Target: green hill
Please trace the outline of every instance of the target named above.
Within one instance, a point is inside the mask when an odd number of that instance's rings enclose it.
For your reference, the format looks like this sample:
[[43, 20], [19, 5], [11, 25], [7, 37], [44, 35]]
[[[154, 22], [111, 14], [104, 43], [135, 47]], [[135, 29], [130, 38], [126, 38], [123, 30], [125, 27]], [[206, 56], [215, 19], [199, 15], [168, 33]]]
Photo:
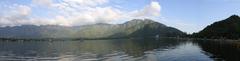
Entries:
[[193, 34], [193, 37], [206, 38], [217, 39], [217, 38], [232, 39], [239, 39], [240, 37], [240, 17], [236, 15], [233, 15], [228, 18], [224, 20], [216, 22], [208, 26], [204, 29], [198, 33]]

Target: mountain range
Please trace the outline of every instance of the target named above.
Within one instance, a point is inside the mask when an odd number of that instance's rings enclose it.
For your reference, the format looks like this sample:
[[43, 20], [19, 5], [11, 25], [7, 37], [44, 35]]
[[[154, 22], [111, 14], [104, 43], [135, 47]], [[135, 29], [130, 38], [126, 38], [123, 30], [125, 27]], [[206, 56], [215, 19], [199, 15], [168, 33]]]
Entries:
[[71, 38], [88, 39], [92, 39], [111, 38], [126, 38], [145, 37], [157, 37], [155, 36], [162, 37], [182, 37], [186, 35], [187, 34], [175, 28], [167, 26], [158, 22], [154, 21], [150, 19], [134, 19], [132, 20], [131, 20], [121, 24], [114, 24], [100, 23], [88, 25], [76, 26], [69, 27], [65, 26], [51, 25], [43, 25], [39, 26], [33, 25], [26, 25], [10, 27], [0, 27], [0, 38], [24, 38], [22, 39], [31, 38]]

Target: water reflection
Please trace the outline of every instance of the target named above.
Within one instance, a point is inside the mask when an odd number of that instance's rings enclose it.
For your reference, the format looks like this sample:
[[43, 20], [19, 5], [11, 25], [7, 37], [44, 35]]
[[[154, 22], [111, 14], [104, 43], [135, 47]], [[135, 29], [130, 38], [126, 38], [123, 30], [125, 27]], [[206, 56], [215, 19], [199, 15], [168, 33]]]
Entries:
[[0, 41], [0, 61], [5, 61], [7, 60], [12, 61], [27, 60], [46, 61], [46, 60], [53, 61], [212, 61], [212, 60], [204, 51], [206, 50], [204, 46], [201, 45], [205, 43], [198, 43], [196, 42], [192, 43], [192, 41], [178, 39], [170, 38], [162, 38], [158, 40], [154, 39], [126, 39], [104, 40], [84, 40], [78, 41], [80, 40], [62, 41], [10, 41]]
[[231, 42], [229, 42], [225, 40], [222, 40], [221, 43], [219, 39], [219, 41], [213, 40], [197, 40], [194, 42], [198, 43], [202, 50], [203, 50], [207, 53], [204, 53], [208, 55], [216, 61], [240, 61], [240, 49], [239, 47], [240, 43], [239, 45], [240, 42], [235, 41]]

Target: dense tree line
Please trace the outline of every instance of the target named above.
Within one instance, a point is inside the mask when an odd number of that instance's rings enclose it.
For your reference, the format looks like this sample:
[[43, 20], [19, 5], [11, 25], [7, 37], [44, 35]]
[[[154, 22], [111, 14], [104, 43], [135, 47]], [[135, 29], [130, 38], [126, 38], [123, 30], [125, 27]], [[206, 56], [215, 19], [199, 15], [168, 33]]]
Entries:
[[216, 22], [208, 26], [204, 29], [201, 31], [197, 33], [193, 33], [192, 36], [193, 37], [203, 38], [218, 39], [239, 39], [240, 37], [240, 17], [236, 15], [232, 15], [232, 16], [224, 20]]

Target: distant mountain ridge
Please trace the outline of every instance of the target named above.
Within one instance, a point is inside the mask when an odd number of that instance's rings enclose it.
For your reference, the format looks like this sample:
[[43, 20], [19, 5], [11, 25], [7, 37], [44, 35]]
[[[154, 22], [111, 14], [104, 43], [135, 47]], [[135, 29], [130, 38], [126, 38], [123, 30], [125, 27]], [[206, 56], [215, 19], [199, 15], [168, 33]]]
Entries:
[[240, 37], [240, 17], [237, 15], [233, 15], [228, 18], [224, 20], [216, 22], [208, 26], [201, 31], [192, 35], [194, 37], [204, 38], [217, 39], [221, 38], [228, 39], [239, 39]]
[[166, 26], [166, 25], [159, 23], [149, 19], [133, 19], [133, 20], [126, 22], [122, 24], [109, 24], [101, 23], [89, 25], [77, 26], [69, 27], [53, 25], [44, 25], [40, 26], [30, 25], [26, 25], [10, 27], [4, 27], [0, 28], [0, 38], [76, 38], [89, 39], [108, 38], [123, 38], [142, 37], [153, 37], [157, 36], [162, 37], [176, 37], [183, 36], [187, 35], [183, 32], [175, 28]]

